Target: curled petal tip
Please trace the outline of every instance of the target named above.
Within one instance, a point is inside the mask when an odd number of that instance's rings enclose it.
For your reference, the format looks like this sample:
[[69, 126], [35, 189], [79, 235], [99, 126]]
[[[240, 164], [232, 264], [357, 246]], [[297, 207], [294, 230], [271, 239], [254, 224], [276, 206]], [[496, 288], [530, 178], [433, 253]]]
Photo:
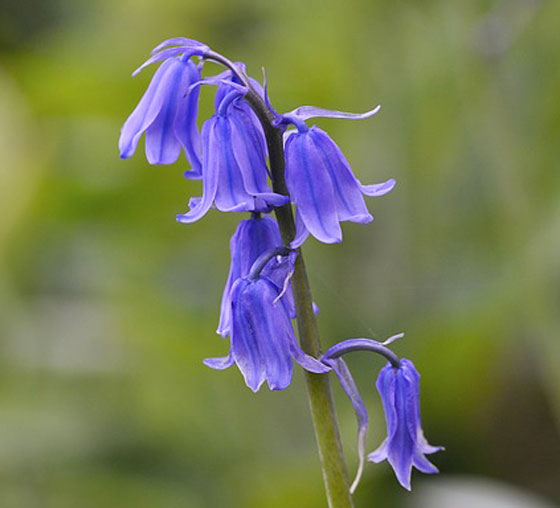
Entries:
[[134, 77], [146, 67], [158, 61], [165, 60], [172, 57], [176, 56], [181, 52], [181, 48], [170, 48], [165, 50], [164, 50], [157, 54], [152, 56], [148, 59], [133, 72], [132, 75]]
[[383, 342], [382, 341], [382, 345], [388, 345], [397, 340], [401, 339], [405, 336], [405, 332], [401, 332], [390, 337]]
[[381, 106], [379, 105], [371, 110], [361, 113], [353, 113], [310, 106], [302, 106], [295, 109], [284, 116], [297, 118], [301, 120], [305, 120], [317, 117], [349, 119], [355, 120], [368, 118], [376, 114], [380, 110]]
[[153, 55], [159, 52], [163, 49], [169, 46], [177, 46], [194, 47], [205, 48], [209, 49], [208, 46], [196, 40], [183, 37], [174, 37], [164, 41], [154, 48], [151, 52], [152, 56]]
[[232, 366], [234, 362], [233, 358], [230, 353], [230, 355], [226, 357], [208, 358], [202, 361], [205, 365], [213, 369], [219, 370], [223, 370], [228, 368]]
[[361, 190], [363, 194], [373, 197], [381, 196], [388, 193], [392, 191], [396, 184], [396, 180], [392, 178], [384, 182], [379, 183], [375, 184], [365, 185], [361, 185]]

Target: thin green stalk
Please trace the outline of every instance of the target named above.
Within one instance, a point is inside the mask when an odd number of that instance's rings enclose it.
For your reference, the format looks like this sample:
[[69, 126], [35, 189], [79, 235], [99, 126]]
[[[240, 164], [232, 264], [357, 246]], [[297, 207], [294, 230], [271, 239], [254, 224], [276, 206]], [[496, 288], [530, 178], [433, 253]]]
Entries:
[[[321, 464], [329, 508], [352, 508], [353, 504], [350, 492], [350, 488], [329, 381], [328, 374], [316, 374], [305, 371], [310, 408]], [[321, 356], [321, 346], [316, 319], [312, 307], [312, 298], [303, 256], [299, 248], [292, 281], [292, 289], [296, 307], [298, 332], [302, 350], [315, 357]], [[283, 131], [273, 125], [274, 116], [257, 93], [251, 90], [246, 98], [262, 123], [266, 137], [274, 192], [288, 195], [285, 179], [285, 162], [282, 137]], [[291, 205], [287, 205], [275, 209], [277, 219], [284, 244], [288, 246], [295, 235], [295, 225]]]

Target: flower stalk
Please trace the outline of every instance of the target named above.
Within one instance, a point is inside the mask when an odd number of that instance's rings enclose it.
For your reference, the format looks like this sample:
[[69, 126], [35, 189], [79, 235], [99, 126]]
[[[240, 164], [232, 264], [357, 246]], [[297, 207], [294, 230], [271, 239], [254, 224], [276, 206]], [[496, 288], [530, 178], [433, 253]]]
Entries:
[[[350, 491], [350, 485], [341, 443], [337, 420], [328, 375], [324, 374], [317, 374], [305, 371], [305, 375], [308, 397], [314, 430], [317, 443], [328, 504], [330, 508], [353, 508], [353, 503]], [[283, 127], [275, 125], [275, 116], [258, 93], [252, 87], [248, 79], [236, 65], [223, 57], [215, 58], [215, 55], [205, 55], [209, 59], [213, 59], [229, 67], [233, 72], [249, 89], [245, 98], [257, 116], [264, 130], [268, 151], [273, 193], [289, 195], [285, 178], [285, 161], [283, 141]], [[320, 357], [322, 352], [316, 317], [313, 311], [311, 291], [301, 248], [298, 248], [292, 280], [292, 289], [296, 309], [298, 334], [301, 346], [304, 352], [316, 358]], [[289, 247], [295, 236], [296, 228], [291, 205], [288, 203], [274, 209], [284, 245]]]
[[[319, 454], [329, 508], [348, 508], [353, 507], [347, 470], [344, 458], [328, 375], [324, 374], [316, 374], [305, 371], [305, 376], [310, 408]], [[296, 307], [298, 334], [303, 351], [317, 358], [321, 355], [321, 344], [315, 315], [313, 311], [311, 291], [301, 249], [299, 249], [292, 280], [292, 289]], [[282, 138], [284, 129], [274, 126], [274, 113], [270, 111], [257, 93], [250, 89], [246, 98], [261, 122], [264, 130], [268, 149], [273, 192], [284, 195], [288, 194], [285, 178], [285, 162]], [[291, 206], [288, 204], [274, 209], [284, 244], [289, 246], [295, 235], [295, 224]]]

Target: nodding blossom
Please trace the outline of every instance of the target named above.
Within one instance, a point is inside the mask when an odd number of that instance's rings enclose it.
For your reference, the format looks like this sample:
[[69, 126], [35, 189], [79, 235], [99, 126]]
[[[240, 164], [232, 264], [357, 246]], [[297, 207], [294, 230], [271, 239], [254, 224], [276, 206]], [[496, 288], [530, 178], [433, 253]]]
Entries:
[[284, 115], [282, 121], [296, 126], [297, 130], [288, 131], [285, 137], [286, 167], [286, 179], [292, 200], [296, 204], [297, 232], [291, 247], [297, 248], [304, 242], [310, 233], [319, 240], [325, 243], [335, 243], [343, 241], [340, 222], [346, 221], [366, 223], [373, 219], [364, 202], [363, 195], [374, 196], [381, 196], [391, 191], [396, 183], [393, 178], [378, 184], [364, 185], [356, 178], [348, 162], [340, 149], [328, 134], [316, 126], [308, 127], [304, 120], [318, 116], [352, 119], [366, 118], [377, 113], [379, 107], [363, 114], [355, 114], [304, 106]]
[[[251, 218], [241, 221], [230, 241], [231, 260], [229, 273], [225, 288], [222, 296], [220, 318], [217, 333], [225, 337], [229, 336], [231, 325], [231, 292], [233, 285], [238, 279], [248, 276], [252, 265], [263, 253], [282, 246], [282, 242], [278, 225], [272, 217], [256, 215]], [[291, 291], [284, 296], [291, 296]], [[274, 260], [269, 263], [272, 264]]]
[[359, 467], [350, 491], [355, 490], [362, 474], [365, 460], [366, 439], [369, 420], [367, 410], [352, 376], [342, 356], [355, 351], [371, 351], [383, 356], [390, 361], [380, 372], [377, 382], [377, 388], [381, 396], [386, 417], [388, 436], [378, 449], [368, 455], [368, 461], [379, 462], [387, 459], [394, 470], [400, 484], [409, 490], [412, 465], [424, 473], [438, 473], [437, 468], [426, 459], [425, 455], [437, 452], [444, 448], [429, 445], [424, 437], [420, 421], [419, 398], [419, 375], [414, 366], [409, 360], [398, 358], [387, 346], [405, 335], [401, 333], [392, 336], [383, 343], [368, 339], [348, 339], [335, 344], [324, 353], [321, 360], [332, 369], [353, 406], [358, 424], [358, 447]]
[[[134, 154], [141, 136], [145, 132], [145, 146], [146, 158], [150, 164], [171, 164], [177, 160], [182, 148], [191, 165], [194, 173], [200, 175], [201, 170], [200, 157], [200, 142], [198, 129], [196, 123], [199, 93], [197, 89], [190, 89], [192, 85], [200, 80], [200, 68], [190, 60], [191, 56], [205, 51], [206, 46], [188, 39], [180, 38], [184, 45], [178, 48], [164, 49], [169, 40], [154, 49], [154, 55], [135, 71], [134, 75], [148, 65], [160, 60], [164, 60], [155, 73], [147, 89], [134, 110], [124, 123], [119, 140], [119, 149], [121, 158], [129, 158]], [[179, 39], [170, 39], [171, 43], [177, 43]]]
[[290, 317], [290, 310], [277, 284], [262, 273], [239, 279], [235, 282], [231, 291], [231, 347], [228, 357], [207, 359], [203, 362], [209, 367], [220, 370], [228, 368], [236, 364], [244, 377], [246, 385], [255, 392], [259, 390], [265, 380], [271, 390], [283, 390], [291, 383], [293, 364], [293, 359], [306, 370], [316, 373], [324, 373], [330, 370], [328, 366], [303, 352], [296, 340]]
[[255, 125], [254, 115], [249, 113], [243, 101], [243, 93], [235, 86], [228, 93], [220, 93], [221, 100], [217, 101], [216, 113], [204, 123], [202, 130], [202, 146], [203, 158], [202, 167], [203, 197], [191, 202], [191, 208], [188, 212], [176, 216], [179, 222], [188, 223], [199, 220], [214, 205], [219, 211], [266, 211], [275, 206], [281, 206], [289, 202], [289, 197], [272, 192], [267, 182], [266, 154], [262, 134]]
[[387, 437], [377, 450], [369, 454], [368, 460], [377, 463], [387, 459], [393, 469], [400, 484], [406, 489], [411, 490], [411, 474], [413, 466], [423, 473], [432, 474], [438, 473], [438, 469], [424, 456], [444, 449], [442, 446], [430, 446], [424, 436], [421, 426], [419, 403], [419, 374], [411, 361], [402, 358], [398, 369], [389, 363], [381, 370], [376, 385], [382, 400], [386, 418], [387, 428]]

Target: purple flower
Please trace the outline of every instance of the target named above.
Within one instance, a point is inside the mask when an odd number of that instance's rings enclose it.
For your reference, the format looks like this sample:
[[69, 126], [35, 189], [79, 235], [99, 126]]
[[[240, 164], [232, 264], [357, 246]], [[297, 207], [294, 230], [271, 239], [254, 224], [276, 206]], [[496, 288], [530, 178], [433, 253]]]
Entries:
[[307, 127], [304, 120], [317, 116], [354, 119], [367, 117], [376, 113], [380, 107], [361, 115], [327, 110], [304, 106], [282, 116], [284, 123], [291, 123], [297, 126], [297, 131], [289, 131], [285, 137], [286, 169], [286, 181], [293, 201], [297, 206], [297, 232], [291, 247], [300, 247], [310, 233], [324, 243], [336, 243], [342, 240], [340, 222], [347, 221], [362, 223], [370, 222], [373, 218], [366, 207], [363, 195], [380, 196], [391, 191], [395, 184], [393, 179], [377, 184], [363, 186], [355, 176], [343, 153], [329, 136], [317, 126]]
[[368, 456], [368, 460], [377, 463], [387, 459], [392, 467], [400, 484], [406, 489], [411, 490], [410, 478], [411, 480], [412, 465], [422, 472], [430, 474], [438, 473], [438, 469], [428, 461], [425, 455], [441, 451], [443, 447], [429, 445], [423, 434], [420, 420], [419, 397], [419, 375], [411, 361], [402, 358], [399, 369], [388, 363], [380, 372], [376, 385], [381, 397], [386, 417], [388, 437], [384, 440], [380, 447]]
[[[253, 264], [262, 253], [283, 246], [278, 226], [274, 218], [257, 216], [250, 219], [241, 221], [230, 241], [231, 261], [229, 274], [222, 297], [220, 319], [217, 333], [226, 338], [230, 333], [231, 315], [231, 290], [235, 281], [248, 275]], [[273, 270], [277, 264], [276, 260], [270, 270]], [[291, 298], [291, 290], [285, 294]]]
[[350, 371], [342, 358], [343, 355], [354, 351], [372, 351], [385, 357], [395, 366], [400, 366], [400, 360], [386, 345], [403, 336], [403, 333], [392, 336], [383, 343], [369, 339], [348, 339], [338, 343], [328, 349], [321, 358], [322, 362], [331, 367], [340, 382], [341, 386], [353, 405], [358, 425], [358, 450], [359, 466], [354, 480], [350, 489], [351, 494], [355, 491], [359, 483], [363, 471], [365, 460], [365, 453], [366, 441], [369, 419], [367, 411]]
[[243, 102], [243, 93], [237, 83], [233, 85], [228, 93], [220, 92], [215, 114], [204, 123], [202, 130], [202, 140], [203, 162], [202, 166], [203, 196], [191, 201], [191, 210], [176, 217], [179, 222], [190, 223], [199, 220], [214, 205], [219, 211], [268, 211], [273, 206], [281, 206], [289, 201], [288, 197], [272, 192], [268, 186], [267, 179], [266, 155], [262, 132], [256, 123], [254, 115]]
[[[201, 167], [199, 156], [200, 152], [200, 142], [196, 119], [198, 107], [198, 88], [190, 87], [201, 79], [199, 67], [189, 60], [193, 54], [202, 55], [208, 48], [200, 43], [182, 38], [176, 38], [164, 42], [154, 50], [155, 54], [136, 71], [134, 75], [148, 65], [157, 61], [164, 60], [154, 75], [146, 91], [137, 106], [123, 125], [119, 142], [120, 158], [130, 158], [135, 151], [141, 136], [145, 131], [146, 136], [145, 149], [147, 158], [150, 164], [170, 164], [176, 161], [182, 148], [193, 169], [192, 174], [200, 175]], [[162, 49], [171, 44], [183, 44], [178, 47]]]
[[290, 318], [288, 306], [281, 296], [281, 292], [275, 283], [264, 277], [238, 279], [233, 286], [231, 294], [231, 348], [228, 357], [207, 359], [203, 362], [211, 368], [222, 370], [236, 364], [241, 372], [248, 387], [256, 392], [266, 379], [270, 390], [281, 390], [290, 385], [292, 374], [292, 359], [308, 371], [316, 373], [328, 372], [329, 368], [314, 358], [304, 353], [297, 342]]

